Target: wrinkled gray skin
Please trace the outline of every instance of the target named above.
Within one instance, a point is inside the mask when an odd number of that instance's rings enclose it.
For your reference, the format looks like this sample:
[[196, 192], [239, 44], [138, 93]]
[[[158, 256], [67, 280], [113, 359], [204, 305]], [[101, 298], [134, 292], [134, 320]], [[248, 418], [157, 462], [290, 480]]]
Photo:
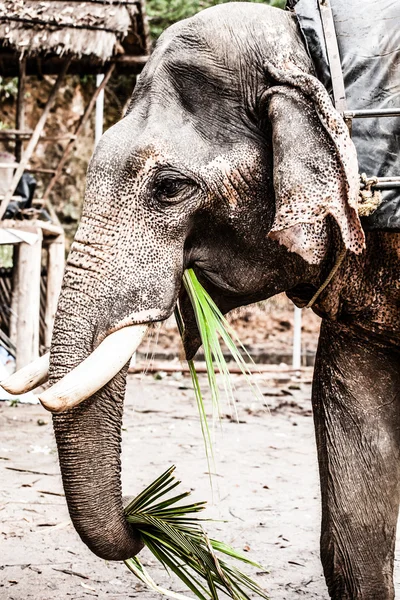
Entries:
[[[170, 316], [180, 292], [186, 327], [185, 347], [189, 357], [198, 349], [199, 341], [190, 306], [181, 288], [182, 271], [190, 265], [224, 311], [286, 291], [300, 305], [304, 305], [328, 274], [337, 255], [340, 238], [334, 219], [326, 218], [323, 261], [312, 265], [267, 236], [275, 217], [274, 171], [279, 161], [296, 159], [301, 172], [317, 191], [327, 183], [316, 171], [333, 153], [332, 145], [306, 101], [294, 102], [292, 96], [282, 93], [272, 111], [264, 92], [276, 83], [265, 72], [263, 62], [284, 53], [304, 71], [314, 72], [292, 15], [266, 6], [239, 3], [212, 8], [165, 31], [135, 89], [128, 114], [102, 137], [90, 165], [82, 219], [69, 257], [58, 308], [51, 351], [51, 382], [56, 381], [83, 360], [108, 333], [131, 323], [154, 323]], [[334, 280], [314, 308], [324, 318], [316, 367], [313, 397], [323, 503], [321, 554], [330, 595], [336, 599], [393, 599], [393, 555], [399, 496], [399, 297], [398, 236], [374, 233], [367, 239], [367, 251], [358, 256], [349, 252]], [[125, 523], [121, 494], [120, 469], [120, 438], [126, 368], [99, 392], [71, 411], [53, 417], [66, 496], [73, 523], [85, 543], [100, 557], [118, 561], [136, 554], [141, 548], [134, 531]], [[326, 180], [336, 174], [324, 169]], [[276, 144], [283, 130], [285, 143]]]

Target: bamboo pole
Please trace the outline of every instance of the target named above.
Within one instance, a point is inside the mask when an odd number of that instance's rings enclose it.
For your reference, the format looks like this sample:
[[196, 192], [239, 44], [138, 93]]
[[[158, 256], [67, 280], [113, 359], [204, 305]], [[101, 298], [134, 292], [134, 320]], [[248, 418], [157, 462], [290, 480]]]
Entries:
[[75, 139], [72, 139], [66, 146], [55, 173], [51, 179], [43, 195], [43, 200], [48, 200], [49, 195], [62, 173], [65, 164], [74, 146], [77, 139], [82, 131], [92, 112], [98, 96], [106, 86], [115, 68], [115, 64], [111, 64], [101, 84], [99, 87], [97, 87], [78, 124], [74, 133]]
[[24, 131], [16, 129], [7, 129], [3, 130], [0, 130], [0, 139], [16, 139], [14, 138], [30, 139], [32, 135], [33, 131]]
[[[182, 363], [175, 364], [170, 362], [156, 362], [152, 363], [148, 361], [141, 361], [136, 364], [128, 367], [128, 374], [143, 373], [152, 373], [160, 371], [167, 373], [174, 373], [179, 372], [190, 374], [188, 363]], [[248, 367], [251, 372], [255, 374], [271, 373], [273, 375], [275, 374], [286, 373], [295, 375], [298, 372], [311, 375], [313, 371], [313, 367], [301, 367], [298, 369], [288, 366], [283, 366], [275, 364], [256, 364], [248, 363]], [[206, 374], [208, 371], [207, 364], [203, 363], [196, 363], [196, 373]], [[239, 366], [230, 363], [228, 366], [230, 374], [235, 374], [242, 375], [242, 371]]]
[[7, 208], [8, 204], [14, 193], [21, 177], [34, 151], [44, 127], [49, 113], [54, 103], [58, 91], [70, 64], [72, 58], [68, 58], [64, 64], [59, 74], [51, 92], [41, 116], [34, 130], [31, 138], [22, 156], [18, 166], [15, 172], [11, 183], [0, 205], [0, 219], [2, 218]]
[[294, 305], [294, 317], [293, 338], [292, 361], [292, 368], [296, 369], [300, 368], [301, 364], [301, 348], [302, 326], [302, 311], [303, 310]]
[[[0, 130], [0, 139], [12, 140], [19, 139], [24, 139], [26, 140], [31, 138], [34, 132], [27, 132], [15, 130], [7, 129], [5, 130]], [[52, 136], [47, 136], [42, 134], [39, 139], [39, 142], [58, 141], [69, 140], [75, 136], [67, 134], [63, 134]]]
[[9, 327], [9, 336], [12, 343], [16, 346], [17, 344], [17, 332], [18, 310], [18, 276], [19, 268], [18, 270], [19, 254], [19, 244], [15, 244], [13, 247], [13, 266], [12, 279], [11, 306], [10, 322]]
[[[103, 134], [104, 107], [104, 88], [98, 95], [96, 100], [95, 119], [95, 147], [98, 143]], [[104, 74], [98, 74], [96, 77], [96, 84], [99, 88], [104, 78]]]
[[38, 239], [34, 244], [20, 243], [19, 248], [18, 273], [18, 305], [16, 366], [17, 370], [25, 366], [35, 359], [39, 357], [39, 332], [40, 310], [40, 288], [41, 266], [42, 232], [39, 228], [37, 229]]
[[147, 63], [149, 56], [144, 54], [144, 55], [137, 56], [121, 55], [116, 57], [112, 59], [111, 58], [112, 62], [123, 65], [128, 65], [133, 66], [144, 67]]
[[[56, 170], [52, 169], [49, 169], [37, 167], [26, 166], [24, 171], [33, 172], [37, 172], [47, 174], [54, 174]], [[0, 162], [0, 169], [10, 169], [10, 167], [14, 169], [18, 167], [19, 163], [14, 162], [10, 163], [4, 163]]]
[[45, 325], [44, 344], [47, 351], [50, 347], [55, 315], [64, 272], [65, 260], [65, 240], [64, 235], [60, 235], [48, 246], [47, 273], [46, 307], [45, 312]]
[[49, 223], [44, 221], [35, 220], [35, 226], [40, 227], [45, 237], [54, 237], [63, 236], [64, 234], [62, 227], [53, 223]]
[[23, 221], [23, 222], [10, 219], [4, 221], [0, 224], [0, 228], [9, 229], [13, 230], [14, 229], [35, 233], [39, 227], [42, 230], [44, 237], [51, 237], [55, 238], [64, 233], [62, 227], [58, 225], [44, 221], [37, 220], [27, 221]]
[[[17, 95], [16, 114], [16, 130], [23, 130], [25, 125], [24, 104], [25, 85], [26, 77], [26, 58], [22, 57], [19, 61], [19, 66], [18, 89]], [[23, 146], [23, 142], [21, 138], [17, 138], [15, 144], [15, 153], [16, 161], [19, 162], [21, 158], [21, 155]]]

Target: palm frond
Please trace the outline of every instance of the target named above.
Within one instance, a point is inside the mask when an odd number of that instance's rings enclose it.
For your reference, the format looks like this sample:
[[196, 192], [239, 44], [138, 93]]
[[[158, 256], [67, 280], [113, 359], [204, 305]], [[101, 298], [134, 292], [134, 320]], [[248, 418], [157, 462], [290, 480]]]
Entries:
[[[199, 600], [218, 600], [218, 593], [223, 592], [235, 600], [249, 600], [248, 592], [253, 592], [259, 597], [268, 600], [266, 593], [259, 585], [235, 566], [231, 565], [218, 555], [226, 556], [260, 569], [261, 565], [245, 556], [228, 545], [208, 537], [203, 528], [204, 519], [194, 516], [205, 508], [207, 502], [200, 502], [177, 506], [176, 503], [189, 496], [191, 492], [185, 492], [159, 502], [158, 500], [181, 483], [175, 479], [174, 472], [176, 467], [172, 466], [130, 503], [125, 510], [127, 521], [133, 525], [145, 545], [164, 567], [175, 574]], [[177, 600], [187, 600], [188, 597], [160, 587], [154, 581], [144, 568], [139, 559], [135, 557], [124, 562], [136, 577], [153, 590]]]

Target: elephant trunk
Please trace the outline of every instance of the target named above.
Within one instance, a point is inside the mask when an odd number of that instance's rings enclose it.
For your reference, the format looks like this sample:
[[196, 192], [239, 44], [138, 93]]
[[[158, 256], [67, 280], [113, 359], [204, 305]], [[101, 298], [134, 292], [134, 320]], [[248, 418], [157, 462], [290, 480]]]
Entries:
[[[69, 510], [74, 526], [83, 540], [93, 552], [102, 558], [110, 560], [122, 560], [134, 556], [142, 547], [140, 540], [126, 520], [123, 509], [121, 483], [121, 428], [127, 369], [127, 364], [105, 386], [77, 407], [58, 414], [52, 415], [65, 494]], [[50, 361], [50, 384], [54, 384], [91, 354], [96, 336], [90, 319], [83, 319], [82, 314], [89, 314], [73, 292], [64, 287], [59, 303], [53, 337]]]
[[142, 545], [125, 518], [123, 510], [120, 472], [121, 428], [126, 369], [124, 373], [120, 373], [100, 391], [80, 406], [65, 413], [54, 415], [53, 420], [65, 493], [69, 510], [74, 526], [83, 540], [93, 552], [102, 558], [110, 560], [122, 560], [133, 556], [139, 552]]

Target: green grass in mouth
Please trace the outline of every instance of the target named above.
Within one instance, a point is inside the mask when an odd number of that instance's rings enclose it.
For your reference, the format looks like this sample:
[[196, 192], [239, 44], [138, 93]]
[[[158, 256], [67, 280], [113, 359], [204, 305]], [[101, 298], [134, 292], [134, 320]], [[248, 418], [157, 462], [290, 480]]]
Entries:
[[[217, 380], [217, 372], [221, 374], [222, 386], [233, 413], [237, 417], [233, 386], [228, 364], [225, 359], [221, 345], [222, 340], [247, 382], [254, 395], [262, 399], [261, 393], [252, 379], [249, 363], [254, 363], [232, 327], [208, 293], [199, 282], [193, 269], [187, 269], [183, 277], [183, 283], [192, 305], [202, 343], [209, 387], [211, 393], [213, 413], [213, 425], [221, 416], [221, 395]], [[205, 405], [194, 362], [191, 359], [188, 363], [194, 389], [200, 420], [206, 454], [210, 472], [216, 470], [209, 464], [214, 462], [214, 457], [210, 429], [207, 418]], [[175, 315], [181, 336], [184, 334], [184, 325], [178, 306], [175, 311]], [[244, 356], [246, 356], [249, 362], [245, 361]]]

